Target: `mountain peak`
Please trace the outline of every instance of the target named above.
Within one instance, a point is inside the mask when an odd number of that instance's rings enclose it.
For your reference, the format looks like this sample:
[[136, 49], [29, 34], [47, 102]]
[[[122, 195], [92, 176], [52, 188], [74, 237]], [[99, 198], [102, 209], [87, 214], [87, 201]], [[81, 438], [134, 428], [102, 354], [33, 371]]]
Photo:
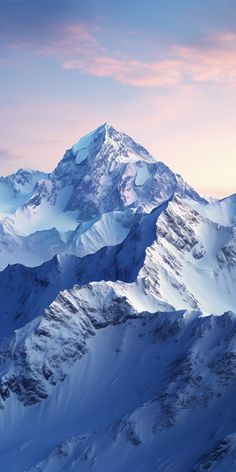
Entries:
[[77, 143], [73, 145], [72, 149], [75, 151], [79, 145], [84, 144], [85, 139], [88, 143], [88, 141], [96, 140], [98, 137], [103, 138], [104, 142], [108, 136], [110, 136], [115, 133], [116, 134], [121, 134], [119, 135], [123, 134], [119, 132], [107, 122], [105, 122], [97, 127], [97, 128], [85, 135], [81, 137]]
[[[40, 186], [28, 202], [27, 207], [39, 207], [44, 200], [44, 205], [55, 208], [59, 211], [63, 210], [63, 216], [75, 212], [73, 217], [78, 221], [88, 221], [109, 212], [122, 210], [126, 207], [132, 206], [136, 208], [142, 207], [149, 211], [170, 198], [176, 190], [182, 195], [189, 196], [198, 201], [200, 197], [185, 184], [179, 181], [174, 173], [163, 163], [158, 161], [143, 147], [126, 134], [117, 130], [108, 123], [104, 123], [93, 131], [83, 137], [68, 150], [46, 183]], [[57, 222], [53, 225], [51, 216], [50, 223], [57, 228]]]
[[[145, 161], [150, 163], [156, 162], [153, 156], [151, 156], [147, 150], [126, 134], [117, 130], [111, 125], [109, 123], [105, 122], [93, 131], [82, 137], [80, 139], [76, 144], [74, 144], [69, 152], [75, 157], [76, 164], [80, 164], [86, 160], [90, 156], [94, 156], [102, 152], [104, 158], [109, 156], [113, 161], [114, 155], [117, 161], [124, 163], [141, 161]], [[68, 151], [65, 156], [66, 160], [68, 157]]]

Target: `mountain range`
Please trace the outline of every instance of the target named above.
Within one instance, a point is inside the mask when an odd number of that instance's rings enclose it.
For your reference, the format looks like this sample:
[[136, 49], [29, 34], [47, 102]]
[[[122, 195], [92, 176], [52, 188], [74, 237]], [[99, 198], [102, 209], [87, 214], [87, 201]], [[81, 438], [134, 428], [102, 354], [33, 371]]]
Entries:
[[106, 123], [81, 139], [69, 149], [51, 174], [22, 168], [13, 175], [0, 178], [0, 433], [0, 469], [4, 472], [227, 472], [236, 470], [236, 419], [234, 406], [236, 363], [236, 194], [220, 200], [203, 196], [135, 141]]

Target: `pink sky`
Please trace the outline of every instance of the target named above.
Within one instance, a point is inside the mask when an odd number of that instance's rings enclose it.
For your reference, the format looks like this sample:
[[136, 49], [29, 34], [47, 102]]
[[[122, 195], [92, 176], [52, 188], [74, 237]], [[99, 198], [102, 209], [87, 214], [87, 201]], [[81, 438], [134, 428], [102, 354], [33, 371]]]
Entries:
[[[0, 63], [0, 84], [3, 94], [0, 102], [1, 114], [3, 118], [0, 130], [0, 173], [5, 174], [25, 166], [47, 170], [52, 170], [68, 148], [82, 136], [106, 121], [118, 129], [127, 133], [147, 148], [158, 160], [162, 160], [200, 192], [222, 197], [236, 191], [236, 140], [235, 136], [236, 100], [236, 36], [227, 11], [225, 25], [221, 24], [222, 12], [214, 10], [215, 19], [210, 8], [206, 9], [204, 18], [209, 18], [205, 24], [196, 9], [198, 4], [194, 2], [188, 13], [189, 24], [183, 19], [182, 29], [170, 29], [170, 16], [166, 10], [158, 11], [156, 2], [152, 2], [155, 14], [162, 15], [162, 23], [152, 23], [150, 16], [145, 27], [146, 10], [142, 10], [143, 18], [131, 14], [119, 22], [119, 12], [113, 12], [108, 3], [105, 16], [96, 16], [77, 21], [74, 15], [65, 19], [69, 11], [63, 10], [59, 19], [53, 18], [53, 26], [46, 22], [38, 23], [27, 36], [16, 20], [15, 29], [7, 28], [2, 40]], [[178, 15], [177, 5], [172, 2], [173, 14]], [[183, 14], [184, 0], [180, 0], [179, 7]], [[195, 22], [199, 20], [199, 29], [194, 32]]]

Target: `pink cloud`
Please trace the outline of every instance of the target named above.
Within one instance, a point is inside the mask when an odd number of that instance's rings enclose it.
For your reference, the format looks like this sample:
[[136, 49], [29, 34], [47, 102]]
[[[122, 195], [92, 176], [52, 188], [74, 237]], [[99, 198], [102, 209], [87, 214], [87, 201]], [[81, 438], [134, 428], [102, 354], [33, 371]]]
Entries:
[[[67, 32], [69, 32], [69, 41], [72, 46], [70, 53], [70, 58], [64, 60], [63, 64], [63, 68], [69, 70], [79, 70], [87, 74], [99, 77], [109, 77], [121, 83], [139, 87], [168, 87], [177, 85], [186, 82], [195, 82], [232, 83], [236, 83], [236, 35], [232, 34], [223, 34], [209, 37], [207, 44], [188, 47], [174, 46], [165, 51], [164, 57], [151, 61], [145, 62], [132, 57], [124, 57], [109, 53], [107, 49], [101, 47], [99, 43], [91, 33], [74, 29], [67, 28]], [[77, 41], [80, 49], [76, 55]]]
[[44, 45], [16, 44], [10, 46], [14, 48], [32, 48], [41, 54], [55, 55], [60, 61], [64, 70], [77, 70], [83, 73], [97, 77], [110, 78], [120, 83], [137, 87], [151, 88], [164, 87], [171, 87], [188, 83], [197, 83], [206, 82], [225, 85], [236, 83], [236, 34], [228, 33], [222, 33], [210, 36], [199, 44], [189, 46], [173, 45], [160, 50], [155, 55], [155, 45], [150, 53], [154, 59], [145, 61], [131, 55], [117, 51], [113, 52], [110, 47], [104, 47], [99, 39], [101, 35], [104, 39], [104, 32], [100, 30], [98, 26], [92, 28], [83, 23], [65, 25], [62, 31], [55, 31], [55, 39]]
[[121, 83], [141, 87], [153, 87], [170, 86], [178, 84], [181, 79], [181, 74], [176, 61], [168, 60], [157, 63], [146, 63], [136, 60], [124, 60], [114, 58], [108, 55], [106, 56], [99, 55], [93, 57], [92, 61], [84, 58], [68, 61], [63, 64], [63, 69], [78, 69], [88, 74], [100, 77], [110, 77]]

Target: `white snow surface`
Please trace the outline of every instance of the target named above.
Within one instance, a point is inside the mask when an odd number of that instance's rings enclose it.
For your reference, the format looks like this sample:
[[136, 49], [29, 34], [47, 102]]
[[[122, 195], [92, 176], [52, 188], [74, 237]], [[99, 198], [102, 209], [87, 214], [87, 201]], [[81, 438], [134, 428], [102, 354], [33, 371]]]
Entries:
[[28, 169], [20, 169], [14, 174], [10, 175], [6, 177], [0, 177], [0, 213], [8, 214], [12, 214], [16, 211], [18, 207], [22, 206], [31, 196], [34, 188], [37, 182], [42, 179], [47, 179], [48, 175], [45, 173]]
[[[116, 244], [127, 235], [126, 228], [131, 229], [132, 223], [119, 225], [115, 216], [118, 212], [126, 214], [127, 209], [150, 211], [170, 198], [176, 191], [185, 196], [191, 196], [196, 201], [202, 201], [201, 197], [166, 166], [159, 162], [142, 147], [126, 135], [105, 124], [83, 138], [67, 152], [62, 160], [51, 174], [46, 175], [28, 170], [21, 170], [14, 175], [7, 178], [2, 178], [0, 185], [0, 198], [2, 195], [0, 206], [0, 217], [4, 219], [4, 224], [11, 225], [14, 245], [7, 244], [5, 236], [0, 231], [0, 246], [1, 262], [0, 267], [4, 268], [8, 263], [19, 262], [31, 265], [36, 265], [44, 262], [50, 258], [53, 254], [48, 248], [49, 242], [47, 238], [57, 240], [54, 249], [54, 255], [66, 251], [71, 252], [70, 244], [72, 244], [72, 252], [79, 256], [86, 253], [86, 249], [81, 252], [81, 236], [79, 242], [71, 242], [70, 233], [86, 225], [89, 229], [95, 220], [100, 220], [104, 228], [102, 232], [106, 235], [104, 241], [100, 243], [99, 247]], [[40, 239], [40, 250], [31, 247], [31, 239]], [[119, 233], [120, 237], [114, 237], [114, 232]], [[110, 233], [110, 225], [114, 226]], [[107, 237], [109, 231], [112, 238]]]
[[78, 143], [72, 146], [72, 151], [76, 157], [76, 163], [79, 164], [86, 160], [89, 155], [89, 147], [90, 145], [93, 141], [94, 136], [94, 132], [92, 132], [87, 135], [81, 138]]
[[0, 267], [4, 269], [0, 273], [0, 470], [4, 472], [208, 472], [233, 472], [236, 468], [235, 376], [236, 372], [236, 202], [235, 194], [222, 200], [202, 197], [182, 179], [125, 134], [117, 131], [106, 123], [84, 137], [69, 150], [53, 172], [49, 175], [23, 168], [14, 175], [0, 178]]

